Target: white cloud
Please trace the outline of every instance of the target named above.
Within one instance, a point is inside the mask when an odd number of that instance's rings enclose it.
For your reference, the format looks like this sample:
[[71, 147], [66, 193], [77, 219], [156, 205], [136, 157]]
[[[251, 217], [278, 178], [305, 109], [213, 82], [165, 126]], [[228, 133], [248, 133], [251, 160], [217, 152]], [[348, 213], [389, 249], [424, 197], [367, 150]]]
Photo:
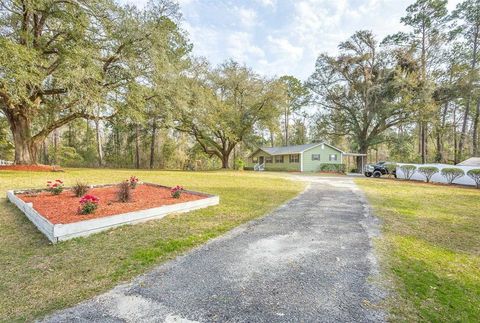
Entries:
[[195, 1], [196, 3], [196, 0], [177, 0], [177, 2], [181, 5], [179, 6], [184, 7], [188, 5], [192, 5]]
[[294, 46], [288, 39], [284, 38], [277, 38], [270, 35], [267, 39], [271, 45], [270, 50], [280, 56], [284, 56], [286, 58], [290, 60], [297, 61], [302, 58], [303, 54], [303, 47]]
[[257, 2], [263, 6], [268, 7], [275, 7], [277, 3], [277, 1], [275, 0], [256, 0]]
[[246, 32], [233, 32], [227, 39], [227, 51], [232, 58], [242, 63], [248, 63], [252, 59], [260, 59], [265, 57], [265, 52], [259, 47], [254, 44], [252, 39], [252, 35]]
[[215, 64], [219, 63], [222, 59], [217, 44], [222, 42], [222, 36], [221, 32], [213, 28], [202, 26], [194, 26], [187, 22], [185, 22], [184, 27], [188, 32], [190, 37], [190, 41], [194, 44], [196, 54], [207, 58]]
[[[210, 1], [188, 0], [179, 0], [184, 16], [183, 26], [189, 33], [194, 46], [194, 54], [207, 57], [213, 64], [218, 64], [229, 58], [233, 58], [252, 67], [257, 71], [269, 75], [290, 74], [305, 80], [313, 71], [316, 58], [322, 51], [333, 55], [338, 52], [338, 44], [345, 40], [358, 30], [372, 30], [379, 41], [388, 34], [407, 29], [400, 22], [400, 17], [404, 16], [406, 7], [416, 0], [297, 0], [293, 1], [263, 0], [220, 0]], [[449, 0], [448, 6], [451, 11], [461, 0]], [[125, 3], [144, 3], [148, 0], [116, 0]]]
[[240, 7], [235, 7], [234, 9], [238, 14], [239, 19], [241, 24], [246, 27], [250, 28], [256, 25], [257, 21], [257, 14], [255, 10], [247, 8]]

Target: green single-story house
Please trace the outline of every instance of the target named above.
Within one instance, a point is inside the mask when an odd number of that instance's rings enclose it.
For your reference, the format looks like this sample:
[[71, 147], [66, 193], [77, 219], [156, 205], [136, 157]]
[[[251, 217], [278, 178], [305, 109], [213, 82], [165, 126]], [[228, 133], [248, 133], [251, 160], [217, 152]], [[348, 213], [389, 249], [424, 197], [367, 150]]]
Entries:
[[323, 142], [301, 145], [278, 147], [261, 147], [254, 151], [249, 157], [247, 161], [247, 167], [257, 170], [287, 171], [310, 172], [316, 172], [321, 170], [322, 164], [336, 164], [339, 166], [344, 163], [346, 157], [351, 156], [367, 156], [362, 154], [346, 153], [335, 147], [326, 143]]

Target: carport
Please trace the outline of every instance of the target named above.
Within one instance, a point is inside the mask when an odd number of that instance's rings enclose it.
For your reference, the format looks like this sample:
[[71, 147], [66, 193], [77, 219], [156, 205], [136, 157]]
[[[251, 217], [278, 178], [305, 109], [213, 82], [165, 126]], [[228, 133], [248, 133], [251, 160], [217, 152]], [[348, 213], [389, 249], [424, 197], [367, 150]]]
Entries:
[[[355, 153], [343, 153], [343, 157], [345, 157], [344, 162], [346, 165], [346, 172], [349, 173], [352, 168], [352, 163], [355, 167], [355, 169], [357, 169], [357, 173], [362, 174], [364, 173], [365, 165], [366, 167], [367, 158], [367, 154]], [[360, 160], [360, 169], [357, 168], [357, 161], [359, 158]]]

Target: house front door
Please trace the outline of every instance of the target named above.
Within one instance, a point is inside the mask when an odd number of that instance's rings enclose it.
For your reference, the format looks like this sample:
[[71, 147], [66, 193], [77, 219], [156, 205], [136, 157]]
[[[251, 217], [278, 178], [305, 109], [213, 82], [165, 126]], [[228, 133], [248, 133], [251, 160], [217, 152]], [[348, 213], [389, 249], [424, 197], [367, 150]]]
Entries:
[[260, 165], [264, 164], [264, 156], [260, 156], [259, 159], [259, 163]]

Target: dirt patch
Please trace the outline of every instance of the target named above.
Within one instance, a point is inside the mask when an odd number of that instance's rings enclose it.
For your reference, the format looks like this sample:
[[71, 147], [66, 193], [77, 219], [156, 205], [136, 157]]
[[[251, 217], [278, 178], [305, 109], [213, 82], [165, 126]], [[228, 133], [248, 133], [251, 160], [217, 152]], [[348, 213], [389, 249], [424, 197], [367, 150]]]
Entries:
[[137, 188], [132, 190], [132, 200], [125, 203], [119, 202], [116, 195], [118, 189], [116, 186], [112, 186], [93, 188], [88, 191], [88, 194], [93, 195], [99, 198], [98, 208], [93, 214], [83, 215], [79, 214], [78, 211], [80, 198], [75, 196], [72, 191], [66, 190], [58, 195], [53, 195], [48, 192], [41, 192], [35, 195], [25, 194], [20, 194], [16, 196], [28, 203], [33, 203], [33, 208], [53, 224], [63, 224], [76, 222], [119, 214], [148, 209], [157, 207], [202, 199], [208, 197], [205, 195], [200, 195], [183, 192], [180, 198], [176, 199], [171, 197], [170, 189], [156, 186], [146, 185], [139, 185]]
[[45, 165], [37, 164], [39, 165], [6, 165], [0, 166], [0, 171], [2, 170], [15, 171], [23, 171], [42, 172], [63, 172], [63, 171], [59, 166], [55, 166]]

